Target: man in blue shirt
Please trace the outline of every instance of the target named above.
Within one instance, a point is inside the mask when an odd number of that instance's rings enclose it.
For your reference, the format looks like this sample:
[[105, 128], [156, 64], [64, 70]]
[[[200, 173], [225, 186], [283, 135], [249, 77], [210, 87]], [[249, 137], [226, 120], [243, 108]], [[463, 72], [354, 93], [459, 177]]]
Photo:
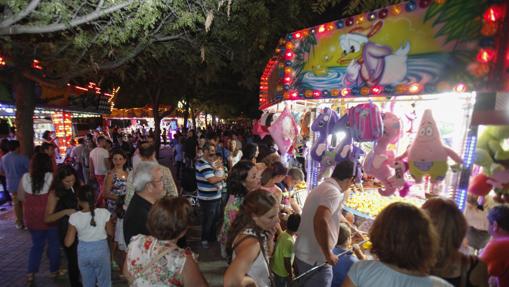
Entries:
[[28, 172], [29, 164], [29, 159], [25, 156], [19, 153], [20, 148], [20, 144], [18, 140], [13, 140], [9, 142], [9, 148], [10, 152], [3, 156], [1, 159], [0, 169], [4, 175], [5, 173], [7, 190], [12, 194], [14, 205], [14, 210], [16, 218], [16, 228], [21, 229], [25, 229], [23, 221], [23, 214], [22, 205], [18, 198], [17, 194], [18, 188], [19, 183], [24, 173]]
[[204, 143], [203, 150], [204, 155], [195, 164], [199, 203], [202, 211], [202, 220], [201, 224], [202, 228], [202, 232], [201, 239], [203, 248], [208, 248], [208, 242], [216, 242], [217, 227], [221, 214], [221, 201], [222, 195], [216, 184], [226, 179], [224, 176], [220, 177], [215, 175], [213, 160], [216, 153], [216, 146], [210, 143]]

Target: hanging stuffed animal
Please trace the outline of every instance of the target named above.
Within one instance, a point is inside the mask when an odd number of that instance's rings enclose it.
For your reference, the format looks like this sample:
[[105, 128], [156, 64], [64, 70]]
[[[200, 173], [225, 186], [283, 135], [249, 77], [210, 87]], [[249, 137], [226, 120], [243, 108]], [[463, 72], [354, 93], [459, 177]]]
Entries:
[[309, 137], [310, 131], [311, 117], [311, 113], [312, 112], [308, 111], [300, 118], [301, 134], [302, 138], [306, 138]]
[[395, 144], [399, 139], [401, 135], [402, 125], [400, 118], [391, 112], [386, 112], [382, 114], [383, 124], [383, 135], [375, 143], [373, 150], [368, 153], [364, 162], [364, 172], [369, 175], [373, 176], [383, 184], [384, 189], [380, 188], [379, 193], [384, 196], [392, 195], [396, 191], [402, 189], [404, 194], [406, 195], [408, 186], [403, 177], [404, 171], [405, 171], [403, 162], [395, 162], [394, 157], [394, 153], [388, 149], [389, 144]]
[[406, 152], [397, 158], [397, 160], [402, 160], [408, 157], [409, 171], [416, 183], [421, 183], [424, 176], [429, 175], [432, 184], [437, 183], [444, 179], [448, 169], [447, 159], [450, 157], [458, 164], [462, 164], [462, 159], [457, 153], [447, 146], [443, 145], [436, 123], [432, 115], [432, 111], [428, 109], [424, 111], [418, 130], [418, 133], [415, 139]]
[[318, 133], [318, 136], [315, 141], [311, 149], [310, 154], [312, 159], [316, 161], [321, 162], [323, 156], [328, 149], [327, 137], [333, 131], [334, 127], [339, 120], [339, 117], [336, 112], [329, 108], [324, 108], [317, 117], [314, 121], [311, 126], [311, 130]]
[[285, 108], [278, 118], [272, 123], [268, 129], [274, 141], [278, 147], [280, 154], [283, 155], [287, 153], [298, 135], [298, 128], [296, 123], [288, 107]]
[[498, 171], [501, 171], [505, 169], [503, 162], [509, 163], [509, 150], [505, 150], [503, 147], [503, 142], [509, 138], [509, 126], [487, 126], [479, 136], [477, 143], [476, 152], [475, 163], [483, 168], [483, 172], [488, 176]]
[[268, 128], [271, 124], [274, 114], [269, 112], [265, 111], [257, 122], [253, 124], [253, 128], [252, 130], [253, 134], [257, 135], [262, 139], [267, 135], [269, 134]]
[[345, 114], [337, 121], [332, 130], [329, 134], [334, 134], [338, 137], [338, 141], [335, 147], [327, 149], [324, 154], [320, 162], [320, 176], [324, 175], [330, 168], [335, 166], [339, 162], [345, 159], [350, 159], [352, 148], [352, 136], [350, 130], [348, 126], [348, 115]]

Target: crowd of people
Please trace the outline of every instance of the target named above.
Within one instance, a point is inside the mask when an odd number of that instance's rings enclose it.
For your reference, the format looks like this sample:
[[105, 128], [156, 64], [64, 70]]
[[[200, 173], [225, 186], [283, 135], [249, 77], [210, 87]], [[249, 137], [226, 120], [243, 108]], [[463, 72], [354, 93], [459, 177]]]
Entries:
[[67, 159], [62, 165], [56, 165], [54, 144], [50, 138], [35, 149], [31, 160], [20, 153], [17, 140], [3, 140], [0, 144], [2, 154], [0, 169], [5, 178], [5, 189], [12, 195], [18, 230], [29, 229], [33, 244], [28, 253], [28, 283], [34, 282], [46, 245], [51, 275], [56, 277], [65, 275], [60, 267], [60, 251], [64, 251], [67, 261], [67, 272], [70, 286], [111, 286], [112, 263], [118, 265], [131, 286], [209, 286], [198, 265], [197, 257], [188, 247], [186, 235], [197, 208], [200, 216], [202, 250], [218, 245], [228, 266], [224, 274], [224, 286], [350, 286], [509, 286], [509, 206], [485, 206], [476, 198], [470, 197], [465, 215], [450, 199], [430, 198], [420, 207], [404, 203], [394, 203], [386, 207], [373, 221], [368, 232], [360, 231], [359, 220], [342, 208], [357, 177], [355, 164], [347, 159], [338, 163], [329, 177], [307, 194], [306, 202], [300, 202], [296, 186], [305, 181], [306, 172], [298, 156], [280, 156], [270, 136], [261, 140], [238, 128], [220, 127], [206, 130], [179, 132], [170, 141], [174, 172], [157, 161], [154, 135], [123, 135], [114, 129], [111, 134], [93, 133], [79, 139], [68, 153]]

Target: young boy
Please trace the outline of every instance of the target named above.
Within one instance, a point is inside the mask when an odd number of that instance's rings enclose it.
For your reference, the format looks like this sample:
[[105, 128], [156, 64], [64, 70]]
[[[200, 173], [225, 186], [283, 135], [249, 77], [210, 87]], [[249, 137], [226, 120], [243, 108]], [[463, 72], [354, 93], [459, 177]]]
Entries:
[[[341, 257], [338, 262], [333, 268], [333, 278], [331, 286], [342, 286], [344, 280], [349, 270], [353, 264], [359, 260], [365, 259], [365, 257], [358, 245], [354, 244], [352, 247], [354, 255], [351, 251]], [[340, 223], [340, 231], [338, 239], [337, 246], [333, 249], [333, 253], [337, 255], [347, 250], [352, 241], [351, 230], [346, 223]]]
[[293, 272], [292, 268], [294, 256], [294, 252], [295, 234], [299, 227], [301, 218], [299, 214], [292, 214], [288, 217], [287, 226], [287, 230], [280, 234], [277, 240], [272, 263], [272, 270], [274, 274], [276, 287], [285, 287], [289, 285], [293, 279]]

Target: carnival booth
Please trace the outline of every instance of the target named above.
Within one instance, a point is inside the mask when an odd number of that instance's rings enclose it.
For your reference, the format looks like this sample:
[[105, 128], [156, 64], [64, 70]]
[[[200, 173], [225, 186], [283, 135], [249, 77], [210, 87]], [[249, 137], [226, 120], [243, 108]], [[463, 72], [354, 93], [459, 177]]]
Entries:
[[[501, 4], [478, 1], [432, 1], [422, 0], [407, 2], [290, 33], [282, 40], [263, 72], [260, 85], [260, 108], [264, 114], [253, 124], [253, 132], [261, 137], [271, 134], [281, 154], [293, 153], [300, 144], [305, 150], [308, 192], [329, 174], [337, 162], [347, 158], [355, 161], [357, 169], [356, 187], [346, 204], [347, 208], [359, 217], [372, 218], [392, 201], [406, 201], [420, 206], [427, 197], [439, 195], [451, 197], [463, 210], [475, 151], [477, 128], [471, 126], [475, 102], [486, 95], [485, 85], [499, 50], [497, 39], [493, 37], [502, 22], [503, 12], [507, 7]], [[477, 34], [481, 28], [488, 34], [479, 41]], [[486, 10], [485, 18], [479, 14]]]
[[[101, 125], [101, 114], [110, 113], [113, 103], [115, 92], [111, 93], [104, 92], [94, 83], [90, 82], [86, 87], [67, 84], [64, 88], [48, 86], [39, 83], [36, 88], [37, 106], [34, 112], [34, 144], [39, 145], [43, 142], [42, 136], [45, 131], [53, 132], [52, 137], [56, 138], [55, 143], [58, 146], [60, 155], [65, 155], [67, 149], [70, 145], [71, 139], [86, 134], [89, 130]], [[13, 95], [8, 93], [2, 95], [0, 107], [0, 118], [5, 119], [10, 126], [14, 126], [15, 110]]]
[[[113, 127], [117, 127], [127, 133], [137, 132], [138, 130], [148, 132], [149, 128], [155, 129], [153, 114], [152, 113], [152, 108], [148, 107], [144, 107], [142, 108], [113, 108], [111, 113], [105, 117], [108, 122], [108, 126]], [[160, 123], [161, 125], [161, 129], [166, 128], [168, 132], [172, 137], [184, 124], [184, 119], [178, 113], [174, 112], [172, 115], [163, 118]], [[169, 106], [161, 106], [160, 113], [172, 108]]]

